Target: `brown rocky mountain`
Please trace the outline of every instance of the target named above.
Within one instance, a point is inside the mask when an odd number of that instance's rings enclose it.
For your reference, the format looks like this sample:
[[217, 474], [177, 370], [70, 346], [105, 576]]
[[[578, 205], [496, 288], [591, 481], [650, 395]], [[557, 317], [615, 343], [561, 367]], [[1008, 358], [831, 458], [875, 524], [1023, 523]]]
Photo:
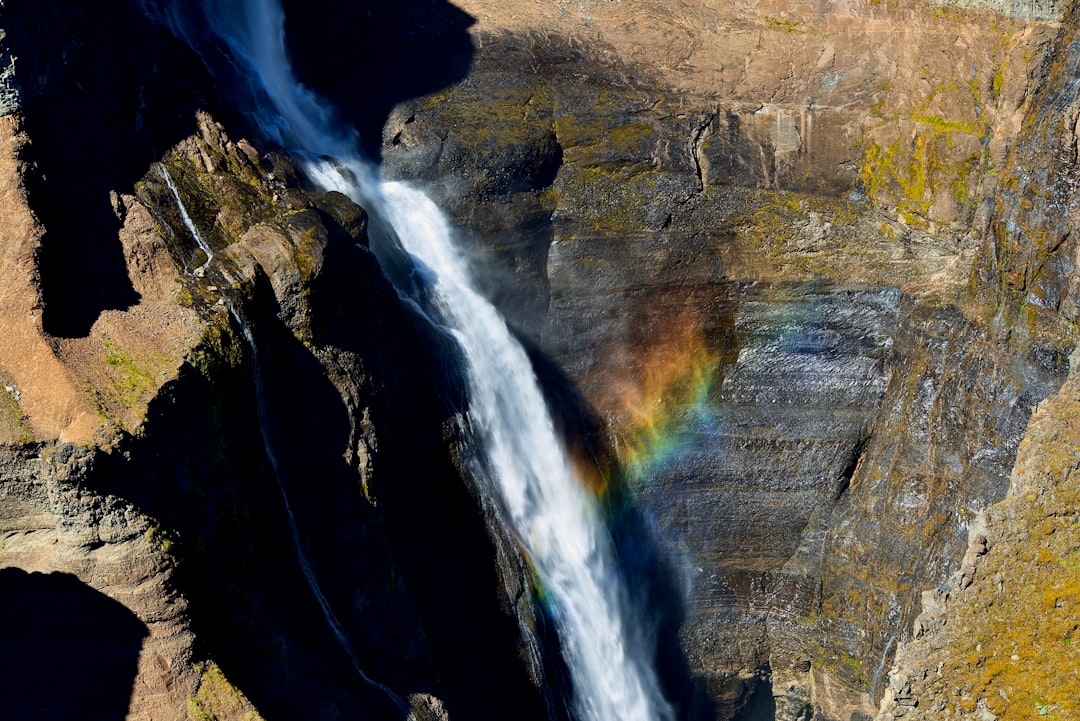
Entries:
[[[654, 619], [661, 680], [681, 719], [1068, 719], [1080, 714], [1077, 668], [1076, 411], [1077, 271], [1078, 8], [1054, 2], [579, 0], [351, 2], [285, 2], [287, 35], [300, 79], [334, 103], [387, 176], [419, 182], [452, 218], [484, 274], [479, 280], [527, 349], [581, 474], [599, 494], [626, 573]], [[467, 473], [459, 430], [469, 417], [455, 347], [400, 300], [368, 247], [368, 213], [340, 194], [318, 192], [283, 151], [261, 135], [214, 64], [151, 19], [154, 3], [1, 2], [0, 313], [0, 679], [11, 718], [178, 719], [569, 719], [567, 672], [529, 567], [493, 503]]]

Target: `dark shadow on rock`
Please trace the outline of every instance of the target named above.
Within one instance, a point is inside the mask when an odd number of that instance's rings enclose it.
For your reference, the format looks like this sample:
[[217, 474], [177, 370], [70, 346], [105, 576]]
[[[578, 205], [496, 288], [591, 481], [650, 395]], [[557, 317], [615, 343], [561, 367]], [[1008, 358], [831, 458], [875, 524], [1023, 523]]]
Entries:
[[313, 289], [314, 317], [322, 319], [312, 326], [322, 342], [369, 358], [370, 367], [380, 369], [380, 391], [372, 399], [371, 411], [375, 429], [380, 429], [378, 451], [373, 460], [374, 488], [396, 564], [422, 621], [424, 634], [438, 670], [449, 715], [471, 719], [513, 718], [528, 721], [549, 721], [541, 694], [527, 676], [519, 653], [517, 620], [500, 605], [501, 588], [489, 523], [468, 484], [464, 481], [448, 440], [454, 411], [465, 406], [461, 355], [455, 341], [435, 329], [385, 285], [385, 294], [396, 302], [382, 304], [378, 315], [358, 310], [373, 307], [366, 288], [356, 283], [356, 269], [366, 264], [374, 274], [373, 256], [342, 238], [332, 238], [323, 272]]
[[775, 699], [773, 695], [771, 680], [759, 680], [743, 708], [734, 718], [733, 721], [775, 721], [777, 708]]
[[[379, 525], [343, 452], [349, 447], [350, 418], [341, 397], [317, 359], [285, 328], [267, 278], [258, 279], [253, 300], [242, 309], [257, 343], [265, 415], [260, 416], [252, 351], [237, 328], [202, 353], [199, 368], [184, 366], [179, 379], [165, 387], [151, 406], [143, 435], [132, 439], [97, 473], [98, 490], [124, 496], [175, 534], [176, 581], [188, 597], [198, 656], [213, 658], [265, 717], [306, 718], [314, 714], [353, 719], [398, 720], [405, 715], [387, 695], [361, 678], [350, 657], [350, 651], [365, 674], [405, 695], [414, 692], [438, 694], [437, 679], [406, 592], [395, 578], [393, 559], [378, 530]], [[311, 568], [318, 587], [349, 641], [340, 642], [305, 575], [297, 544]], [[268, 458], [262, 436], [264, 431], [275, 456]], [[295, 541], [289, 521], [290, 512], [297, 525]]]
[[[142, 435], [131, 439], [98, 466], [93, 490], [123, 496], [168, 529], [178, 563], [174, 579], [189, 601], [190, 622], [197, 639], [196, 657], [215, 659], [230, 682], [238, 686], [266, 718], [304, 718], [317, 714], [359, 719], [398, 719], [402, 716], [384, 695], [363, 682], [328, 624], [299, 563], [275, 471], [263, 448], [250, 349], [239, 332], [222, 336], [198, 354], [197, 367], [184, 366], [177, 380], [165, 386], [150, 406]], [[341, 455], [348, 438], [348, 419], [340, 398], [310, 353], [291, 337], [271, 309], [251, 311], [253, 331], [258, 339], [264, 382], [274, 395], [267, 432], [275, 448], [283, 484], [300, 531], [298, 539], [310, 558], [322, 591], [348, 633], [359, 627], [354, 601], [365, 594], [376, 608], [385, 605], [397, 590], [389, 584], [363, 585], [366, 578], [388, 579], [387, 554], [361, 535], [367, 523], [360, 492]], [[376, 661], [382, 646], [354, 641], [360, 665], [375, 679], [409, 688], [422, 687], [433, 675], [421, 649], [395, 646], [398, 676], [386, 677]], [[398, 618], [381, 618], [386, 628], [408, 627], [407, 605]], [[256, 295], [263, 303], [271, 291], [264, 278]], [[328, 552], [322, 534], [341, 533]]]
[[519, 333], [518, 338], [527, 351], [555, 422], [580, 467], [587, 467], [596, 474], [595, 482], [604, 484], [601, 498], [631, 607], [627, 633], [641, 634], [642, 646], [652, 656], [665, 696], [675, 709], [675, 717], [687, 721], [710, 721], [715, 718], [715, 707], [702, 680], [693, 677], [679, 639], [679, 631], [687, 614], [675, 567], [656, 542], [626, 482], [616, 454], [608, 443], [604, 423], [557, 364]]
[[126, 717], [143, 641], [148, 634], [147, 628], [128, 608], [84, 584], [73, 575], [29, 573], [17, 568], [5, 568], [0, 571], [0, 694], [4, 699], [3, 717], [15, 721], [121, 721]]
[[[544, 698], [528, 677], [519, 653], [517, 620], [500, 605], [500, 586], [485, 518], [460, 475], [445, 433], [461, 390], [450, 346], [403, 304], [379, 273], [370, 252], [324, 215], [331, 232], [324, 269], [312, 291], [312, 330], [323, 350], [318, 356], [296, 339], [284, 322], [268, 280], [261, 275], [243, 310], [258, 344], [265, 413], [262, 421], [279, 468], [276, 474], [263, 445], [250, 351], [239, 331], [221, 337], [154, 400], [142, 434], [99, 465], [94, 489], [124, 496], [176, 533], [177, 584], [186, 591], [200, 655], [210, 656], [266, 717], [305, 718], [315, 713], [349, 719], [400, 719], [403, 715], [385, 694], [362, 681], [333, 631], [299, 564], [277, 480], [281, 479], [315, 577], [365, 674], [405, 697], [416, 692], [437, 695], [456, 718], [548, 721]], [[366, 470], [356, 453], [360, 416], [369, 414], [376, 437]], [[335, 383], [352, 385], [347, 404]]]
[[391, 110], [402, 101], [434, 92], [464, 78], [471, 66], [474, 49], [468, 30], [475, 19], [444, 0], [283, 0], [286, 17], [286, 34], [297, 78], [337, 106], [342, 118], [359, 131], [361, 148], [369, 159], [379, 162], [383, 127]]
[[107, 0], [90, 5], [74, 0], [37, 0], [5, 4], [0, 11], [0, 23], [17, 64], [17, 77], [21, 92], [23, 127], [30, 139], [24, 155], [30, 167], [27, 177], [30, 205], [46, 230], [39, 257], [41, 287], [44, 301], [43, 324], [46, 332], [61, 337], [85, 337], [102, 310], [129, 308], [140, 299], [129, 279], [118, 233], [123, 222], [109, 193], [128, 193], [158, 155], [195, 129], [194, 115], [212, 93], [200, 60], [163, 28], [151, 26], [134, 0]]

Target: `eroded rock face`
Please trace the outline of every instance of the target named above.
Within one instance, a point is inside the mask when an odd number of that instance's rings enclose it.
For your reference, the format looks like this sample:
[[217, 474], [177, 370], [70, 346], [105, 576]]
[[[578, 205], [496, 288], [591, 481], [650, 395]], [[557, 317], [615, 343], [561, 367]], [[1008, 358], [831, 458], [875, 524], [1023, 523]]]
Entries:
[[[389, 171], [426, 182], [496, 269], [486, 286], [534, 348], [534, 356], [571, 433], [592, 433], [580, 464], [627, 488], [686, 589], [681, 638], [691, 669], [709, 687], [717, 718], [728, 718], [749, 702], [758, 681], [771, 678], [773, 700], [754, 710], [781, 718], [870, 718], [886, 686], [893, 653], [910, 632], [921, 589], [938, 585], [959, 567], [975, 513], [1001, 498], [1032, 408], [1060, 385], [1074, 337], [1069, 324], [1072, 260], [1068, 181], [1068, 143], [1024, 128], [1071, 127], [1067, 110], [1037, 110], [1029, 98], [1051, 69], [1042, 58], [1066, 42], [1051, 25], [919, 5], [730, 9], [655, 8], [644, 2], [551, 7], [526, 3], [509, 15], [484, 2], [466, 6], [478, 17], [476, 58], [469, 78], [441, 93], [400, 106], [386, 128], [383, 153]], [[995, 191], [1003, 168], [1044, 168], [1047, 158], [1063, 158], [1046, 192], [1024, 171]], [[529, 175], [527, 163], [556, 163], [555, 172]]]
[[1059, 675], [1073, 664], [1075, 573], [1068, 570], [1075, 545], [1075, 524], [1071, 521], [1075, 495], [1077, 377], [1074, 370], [1056, 395], [1043, 402], [1033, 416], [1017, 457], [1008, 498], [986, 509], [972, 527], [960, 569], [941, 588], [925, 592], [911, 638], [898, 653], [877, 719], [886, 721], [902, 718], [1039, 718], [1076, 712], [1071, 680]]
[[[96, 494], [85, 485], [94, 472], [95, 452], [67, 445], [39, 444], [4, 450], [0, 486], [0, 584], [5, 606], [5, 637], [12, 644], [2, 663], [12, 716], [64, 713], [55, 703], [71, 704], [65, 713], [90, 713], [104, 718], [185, 719], [187, 698], [194, 695], [199, 679], [191, 665], [194, 639], [188, 624], [188, 604], [175, 588], [175, 560], [163, 549], [159, 526], [124, 500]], [[140, 690], [133, 698], [131, 688], [137, 681]]]
[[[1071, 666], [1071, 644], [1075, 573], [1069, 567], [1075, 525], [1067, 508], [1075, 505], [1076, 407], [1076, 351], [1071, 355], [1069, 375], [1057, 393], [1036, 406], [1011, 467], [1007, 497], [981, 512], [968, 533], [966, 550], [953, 576], [937, 589], [924, 593], [911, 640], [902, 647], [877, 718], [1038, 718], [1075, 713], [1072, 682], [1059, 677], [1057, 669]], [[1071, 13], [1050, 59], [1055, 72], [1033, 99], [1031, 112], [996, 194], [996, 214], [990, 223], [985, 252], [978, 267], [987, 296], [997, 299], [1000, 314], [1041, 317], [1033, 308], [1053, 308], [1061, 319], [1076, 320], [1072, 297], [1076, 256], [1070, 240], [1078, 201], [1074, 188], [1077, 103], [1075, 92], [1076, 28]], [[1057, 328], [1040, 329], [1048, 336]], [[1039, 327], [1026, 331], [1037, 336]]]
[[[283, 717], [424, 718], [545, 717], [557, 702], [535, 639], [545, 633], [529, 591], [528, 570], [459, 474], [457, 379], [440, 360], [453, 351], [391, 289], [366, 245], [366, 213], [345, 197], [312, 193], [285, 154], [230, 136], [222, 123], [176, 99], [182, 134], [157, 135], [136, 123], [131, 130], [132, 155], [98, 168], [94, 159], [128, 136], [114, 127], [81, 167], [32, 177], [41, 186], [27, 189], [26, 143], [53, 138], [60, 89], [87, 83], [86, 68], [61, 68], [58, 46], [27, 57], [23, 114], [2, 119], [10, 131], [3, 190], [12, 201], [4, 244], [4, 326], [22, 334], [0, 354], [5, 416], [0, 521], [0, 564], [16, 605], [54, 594], [40, 573], [61, 572], [70, 604], [98, 608], [118, 630], [116, 673], [104, 671], [102, 716], [141, 718], [253, 718], [256, 710]], [[24, 7], [3, 19], [28, 44], [51, 13], [63, 16], [78, 52], [103, 69], [119, 60], [100, 45], [103, 22], [148, 28], [133, 3], [115, 2], [97, 18], [55, 2], [36, 16]], [[156, 58], [141, 70], [166, 74], [189, 62], [192, 84], [207, 80], [198, 62], [171, 41], [155, 56], [156, 30], [108, 49]], [[133, 88], [111, 86], [76, 98], [90, 129], [114, 112], [128, 121]], [[92, 219], [81, 254], [63, 255], [75, 219], [56, 220], [64, 194], [87, 185], [104, 192], [80, 198]], [[59, 287], [89, 253], [82, 282], [96, 291], [77, 309]], [[97, 287], [99, 262], [125, 277], [131, 299]], [[57, 624], [48, 639], [78, 647], [85, 639]], [[71, 148], [61, 143], [35, 155], [42, 169]], [[39, 404], [38, 389], [49, 390], [59, 412]], [[259, 355], [250, 346], [234, 318], [245, 318]], [[52, 243], [52, 271], [36, 251]], [[42, 304], [53, 303], [53, 319], [42, 325]], [[62, 402], [90, 417], [82, 426]], [[36, 436], [60, 442], [24, 445]]]

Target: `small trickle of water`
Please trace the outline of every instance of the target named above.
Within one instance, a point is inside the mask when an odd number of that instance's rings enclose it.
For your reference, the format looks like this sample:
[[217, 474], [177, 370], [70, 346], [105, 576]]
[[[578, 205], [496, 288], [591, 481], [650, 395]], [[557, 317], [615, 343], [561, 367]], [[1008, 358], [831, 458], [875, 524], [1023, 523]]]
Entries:
[[169, 172], [164, 164], [160, 163], [156, 165], [160, 175], [170, 190], [175, 200], [183, 221], [185, 225], [196, 241], [200, 249], [202, 249], [206, 257], [204, 263], [195, 271], [198, 275], [209, 265], [214, 256], [213, 252], [195, 225], [187, 211], [176, 186]]
[[368, 684], [380, 690], [400, 708], [406, 710], [407, 704], [387, 686], [370, 678], [363, 669], [347, 633], [334, 612], [331, 605], [322, 591], [307, 551], [301, 539], [299, 528], [286, 491], [279, 463], [268, 433], [269, 420], [259, 352], [255, 338], [249, 327], [230, 303], [227, 309], [242, 333], [250, 348], [260, 437], [285, 509], [288, 526], [294, 552], [306, 581], [339, 645], [349, 658], [357, 674]]
[[[255, 338], [249, 327], [230, 302], [226, 308], [247, 342], [251, 353], [252, 371], [255, 388], [256, 409], [261, 440], [282, 500], [295, 557], [328, 625], [339, 645], [348, 657], [358, 675], [369, 685], [381, 691], [397, 706], [404, 711], [408, 705], [387, 686], [372, 679], [366, 674], [344, 628], [338, 619], [320, 586], [308, 553], [302, 541], [298, 524], [289, 501], [277, 456], [269, 437], [268, 427], [269, 423], [260, 357]], [[163, 164], [158, 164], [159, 172], [171, 190], [185, 224], [207, 256], [205, 263], [196, 272], [206, 269], [213, 257], [213, 253], [192, 221], [169, 173]]]

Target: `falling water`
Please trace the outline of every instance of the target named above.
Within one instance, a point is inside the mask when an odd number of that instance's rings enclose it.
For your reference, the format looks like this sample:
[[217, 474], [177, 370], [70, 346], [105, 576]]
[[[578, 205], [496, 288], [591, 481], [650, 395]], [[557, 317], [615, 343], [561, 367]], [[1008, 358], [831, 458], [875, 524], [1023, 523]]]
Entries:
[[347, 633], [341, 624], [322, 590], [301, 538], [299, 528], [287, 495], [279, 463], [269, 437], [268, 426], [269, 420], [265, 404], [266, 395], [263, 385], [260, 356], [254, 336], [249, 327], [241, 318], [230, 303], [228, 309], [248, 343], [251, 353], [259, 429], [263, 446], [282, 499], [294, 552], [306, 581], [337, 641], [350, 660], [356, 672], [365, 682], [381, 691], [402, 710], [407, 709], [407, 704], [388, 687], [372, 679], [365, 673], [353, 648]]
[[[294, 79], [285, 49], [283, 12], [277, 0], [202, 0], [211, 30], [228, 46], [254, 100], [253, 114], [268, 136], [296, 155], [313, 181], [360, 201], [373, 216], [373, 247], [387, 251], [397, 238], [426, 284], [423, 304], [431, 320], [446, 328], [459, 342], [467, 363], [470, 397], [470, 415], [477, 438], [477, 467], [498, 494], [501, 508], [522, 542], [548, 598], [574, 684], [576, 713], [582, 721], [667, 721], [674, 713], [663, 696], [640, 630], [631, 620], [612, 546], [596, 503], [576, 477], [556, 432], [528, 358], [494, 307], [476, 292], [466, 262], [453, 242], [451, 230], [442, 213], [423, 193], [402, 183], [378, 181], [376, 170], [358, 156], [353, 136], [335, 126], [321, 101]], [[183, 19], [175, 10], [169, 19], [175, 31], [190, 41], [195, 39]]]
[[208, 266], [214, 255], [210, 247], [197, 228], [189, 215], [170, 174], [165, 165], [159, 163], [157, 167], [161, 176], [174, 197], [184, 223], [200, 248], [204, 251], [206, 258], [204, 263], [195, 271], [197, 275]]
[[[339, 645], [348, 657], [356, 672], [366, 683], [384, 693], [396, 706], [404, 711], [408, 708], [407, 704], [387, 686], [372, 679], [366, 674], [344, 628], [338, 619], [321, 588], [306, 548], [301, 539], [300, 530], [288, 498], [279, 462], [270, 439], [268, 427], [269, 422], [260, 356], [255, 338], [248, 324], [244, 322], [230, 302], [227, 310], [240, 329], [249, 346], [251, 355], [259, 431], [266, 456], [270, 464], [273, 476], [280, 493], [295, 557], [328, 625]], [[191, 218], [167, 169], [159, 164], [159, 172], [171, 191], [185, 225], [207, 257], [206, 261], [196, 272], [206, 269], [214, 255]]]

